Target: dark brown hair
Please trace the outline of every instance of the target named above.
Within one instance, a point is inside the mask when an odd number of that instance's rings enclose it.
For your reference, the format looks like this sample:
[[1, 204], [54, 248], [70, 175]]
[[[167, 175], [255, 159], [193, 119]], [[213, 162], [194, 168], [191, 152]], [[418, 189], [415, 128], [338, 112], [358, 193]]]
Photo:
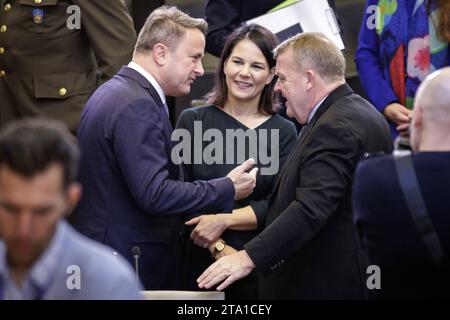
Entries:
[[[277, 63], [273, 56], [273, 49], [277, 46], [279, 42], [276, 36], [269, 30], [261, 26], [253, 24], [247, 25], [244, 24], [231, 33], [226, 42], [216, 71], [214, 85], [213, 89], [206, 95], [208, 102], [222, 108], [225, 104], [227, 99], [228, 90], [225, 79], [224, 68], [225, 63], [230, 56], [236, 44], [242, 40], [247, 39], [253, 42], [262, 52], [267, 62], [270, 70]], [[270, 83], [264, 87], [261, 93], [258, 109], [268, 114], [275, 114], [274, 101], [274, 88], [277, 80], [275, 76]]]
[[61, 165], [63, 172], [63, 184], [64, 188], [76, 180], [79, 157], [79, 152], [76, 143], [75, 137], [71, 135], [67, 128], [61, 123], [55, 121], [39, 119], [27, 119], [8, 124], [0, 133], [0, 166], [6, 166], [13, 171], [27, 178], [30, 178], [39, 173], [47, 169], [50, 165], [55, 164]]

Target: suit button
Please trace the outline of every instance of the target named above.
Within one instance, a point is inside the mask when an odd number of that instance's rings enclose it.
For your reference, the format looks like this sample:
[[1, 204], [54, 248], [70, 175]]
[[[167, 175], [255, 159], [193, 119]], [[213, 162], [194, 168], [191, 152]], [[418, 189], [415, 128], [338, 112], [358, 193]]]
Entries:
[[0, 54], [4, 54], [5, 50], [4, 47], [0, 47]]
[[0, 77], [2, 77], [6, 75], [6, 71], [2, 70], [0, 70]]
[[7, 31], [7, 26], [6, 25], [2, 25], [0, 28], [0, 32], [3, 33]]
[[11, 4], [9, 3], [8, 3], [4, 5], [4, 11], [6, 12], [11, 10], [12, 8]]
[[43, 1], [41, 0], [34, 0], [35, 5], [36, 4], [39, 4]]
[[59, 90], [59, 94], [60, 96], [64, 96], [68, 93], [67, 92], [66, 88], [60, 88]]

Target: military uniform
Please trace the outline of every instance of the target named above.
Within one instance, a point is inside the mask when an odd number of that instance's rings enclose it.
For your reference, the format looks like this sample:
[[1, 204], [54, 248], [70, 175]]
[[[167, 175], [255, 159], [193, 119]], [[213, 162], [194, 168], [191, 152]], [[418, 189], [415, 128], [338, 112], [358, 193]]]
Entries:
[[[88, 98], [98, 85], [114, 75], [122, 65], [127, 63], [131, 58], [136, 37], [133, 23], [123, 0], [0, 0], [0, 127], [14, 119], [32, 116], [44, 116], [64, 121], [72, 131], [76, 130], [80, 113]], [[80, 9], [80, 29], [69, 28], [67, 22], [69, 18], [73, 23], [73, 4]]]

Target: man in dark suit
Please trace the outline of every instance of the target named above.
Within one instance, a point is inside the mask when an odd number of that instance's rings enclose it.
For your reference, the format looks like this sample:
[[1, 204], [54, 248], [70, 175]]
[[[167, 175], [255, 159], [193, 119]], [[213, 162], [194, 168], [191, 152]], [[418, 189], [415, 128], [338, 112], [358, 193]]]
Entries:
[[82, 156], [80, 168], [80, 181], [84, 188], [84, 195], [73, 217], [73, 223], [81, 232], [96, 240], [111, 246], [131, 262], [133, 261], [132, 248], [140, 247], [139, 271], [141, 279], [146, 289], [176, 289], [179, 275], [179, 250], [183, 223], [180, 216], [195, 213], [232, 212], [234, 199], [240, 199], [250, 194], [254, 188], [256, 171], [245, 173], [253, 164], [253, 160], [249, 160], [229, 173], [227, 177], [209, 181], [183, 182], [180, 169], [171, 159], [172, 143], [171, 138], [172, 130], [164, 95], [176, 96], [188, 94], [195, 78], [204, 74], [201, 61], [204, 51], [206, 22], [201, 19], [194, 19], [174, 7], [162, 7], [153, 11], [138, 37], [132, 62], [96, 91], [89, 100], [82, 115], [78, 136]]
[[286, 40], [276, 49], [278, 82], [276, 87], [287, 101], [287, 113], [304, 125], [297, 142], [280, 173], [270, 199], [266, 227], [259, 235], [245, 245], [245, 249], [233, 255], [223, 257], [209, 267], [199, 279], [199, 286], [209, 288], [217, 283], [224, 281], [217, 289], [221, 290], [232, 282], [245, 276], [256, 267], [265, 277], [261, 280], [260, 293], [262, 299], [362, 299], [365, 291], [365, 262], [352, 225], [351, 188], [353, 173], [357, 163], [365, 152], [380, 151], [389, 152], [393, 148], [387, 123], [371, 104], [353, 92], [344, 80], [345, 59], [338, 48], [321, 33], [305, 33]]
[[131, 59], [136, 36], [132, 20], [123, 0], [101, 1], [69, 0], [0, 0], [0, 95], [1, 99], [0, 116], [0, 127], [13, 120], [28, 117], [47, 117], [63, 121], [72, 132], [76, 131], [82, 109], [89, 97], [99, 85], [112, 77], [122, 65]]
[[[370, 264], [377, 265], [380, 271], [380, 288], [372, 293], [374, 298], [389, 299], [450, 298], [450, 284], [449, 269], [442, 269], [433, 260], [410, 212], [400, 185], [399, 178], [393, 156], [373, 157], [361, 162], [355, 173], [354, 192], [354, 202], [355, 222]], [[448, 185], [450, 178], [450, 104], [448, 98], [450, 94], [450, 66], [433, 73], [423, 81], [416, 94], [411, 129], [411, 138], [413, 151], [412, 160], [418, 182], [432, 226], [428, 231], [433, 230], [437, 235], [447, 259], [450, 252], [450, 218], [449, 214], [450, 196]]]

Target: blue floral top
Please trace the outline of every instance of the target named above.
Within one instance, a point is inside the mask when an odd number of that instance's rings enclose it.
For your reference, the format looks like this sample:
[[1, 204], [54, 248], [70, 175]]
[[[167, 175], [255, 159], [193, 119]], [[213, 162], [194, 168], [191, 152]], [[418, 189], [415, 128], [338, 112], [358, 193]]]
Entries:
[[[438, 22], [438, 11], [435, 3], [431, 5], [431, 14], [428, 14], [424, 0], [368, 0], [359, 36], [359, 43], [355, 58], [362, 85], [370, 100], [381, 113], [388, 104], [395, 102], [400, 103], [408, 108], [412, 109], [415, 93], [422, 80], [429, 74], [437, 69], [449, 65], [450, 59], [450, 52], [448, 44], [438, 40], [435, 27]], [[395, 124], [391, 123], [391, 132], [394, 138], [398, 134], [395, 128]]]

